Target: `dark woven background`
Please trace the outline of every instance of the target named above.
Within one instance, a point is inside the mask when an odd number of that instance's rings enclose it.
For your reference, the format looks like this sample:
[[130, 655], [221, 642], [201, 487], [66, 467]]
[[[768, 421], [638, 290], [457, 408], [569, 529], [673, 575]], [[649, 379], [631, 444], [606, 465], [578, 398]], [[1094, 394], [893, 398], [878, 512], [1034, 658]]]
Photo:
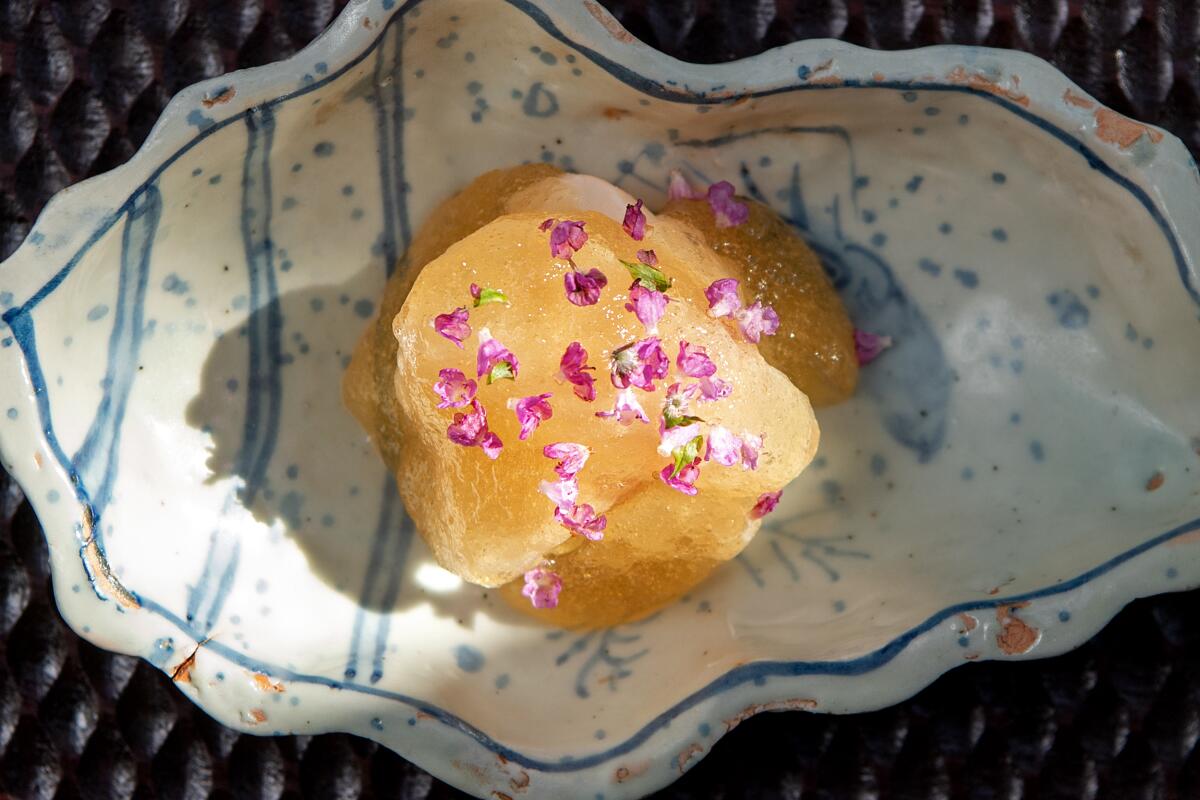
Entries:
[[[910, 701], [882, 712], [840, 718], [801, 714], [759, 716], [742, 725], [663, 797], [812, 799], [905, 798], [1173, 800], [1200, 796], [1200, 591], [1136, 602], [1091, 643], [1067, 656], [1041, 662], [969, 665], [954, 671]], [[174, 691], [166, 677], [135, 659], [107, 654], [76, 638], [60, 621], [51, 601], [45, 547], [37, 521], [15, 485], [0, 471], [0, 792], [19, 798], [395, 798], [449, 798], [461, 795], [372, 743], [343, 735], [263, 739], [235, 734], [210, 720]], [[139, 146], [172, 93], [196, 80], [287, 56], [321, 31], [344, 2], [334, 0], [0, 0], [0, 259], [17, 247], [44, 201], [63, 186], [121, 163]], [[829, 36], [887, 49], [950, 41], [1029, 49], [1050, 59], [1104, 103], [1175, 131], [1196, 151], [1200, 146], [1200, 4], [1194, 0], [1041, 1], [921, 0], [609, 0], [605, 3], [640, 38], [688, 61], [721, 61], [801, 38]]]

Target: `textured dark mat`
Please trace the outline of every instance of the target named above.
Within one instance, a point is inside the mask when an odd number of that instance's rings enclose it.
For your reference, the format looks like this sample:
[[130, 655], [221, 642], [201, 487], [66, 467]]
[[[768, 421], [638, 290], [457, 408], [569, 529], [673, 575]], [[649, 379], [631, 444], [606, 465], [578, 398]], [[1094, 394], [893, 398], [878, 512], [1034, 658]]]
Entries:
[[[728, 736], [663, 798], [785, 798], [789, 800], [896, 798], [1195, 800], [1200, 792], [1200, 591], [1135, 602], [1089, 644], [1069, 655], [1041, 662], [968, 665], [949, 674], [909, 702], [881, 712], [839, 718], [792, 713], [754, 717]], [[238, 735], [216, 724], [176, 693], [164, 675], [135, 659], [107, 654], [80, 640], [62, 625], [51, 601], [45, 545], [37, 522], [18, 490], [0, 471], [0, 793], [19, 798], [358, 798], [449, 798], [461, 795], [372, 743], [344, 735], [266, 739]], [[123, 162], [145, 138], [170, 94], [196, 80], [285, 57], [317, 34], [344, 3], [337, 0], [0, 0], [0, 259], [18, 246], [39, 208], [57, 189]], [[719, 62], [798, 39], [828, 35], [865, 45], [895, 48], [953, 41], [1026, 49], [1048, 58], [1110, 106], [1173, 130], [1196, 151], [1200, 146], [1200, 6], [1193, 0], [1079, 2], [959, 0], [609, 0], [605, 3], [640, 38], [686, 60]]]

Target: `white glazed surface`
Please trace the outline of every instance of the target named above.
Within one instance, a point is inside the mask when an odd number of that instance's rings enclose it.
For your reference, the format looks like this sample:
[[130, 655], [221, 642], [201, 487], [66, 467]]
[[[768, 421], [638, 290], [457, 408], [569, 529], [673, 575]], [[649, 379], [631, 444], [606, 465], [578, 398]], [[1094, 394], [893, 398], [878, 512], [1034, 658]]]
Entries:
[[[1132, 597], [1200, 586], [1197, 317], [1198, 184], [1195, 166], [1178, 140], [1107, 112], [1039, 59], [969, 47], [880, 54], [829, 41], [798, 44], [730, 65], [702, 67], [678, 63], [636, 42], [597, 6], [541, 0], [356, 0], [320, 41], [290, 60], [183, 91], [130, 164], [56, 196], [21, 249], [0, 270], [0, 456], [31, 498], [50, 543], [56, 595], [66, 621], [96, 645], [143, 656], [176, 678], [180, 689], [224, 723], [258, 734], [344, 730], [373, 738], [477, 796], [636, 798], [677, 778], [742, 718], [762, 710], [863, 711], [899, 701], [964, 660], [1050, 656], [1082, 643]], [[434, 205], [486, 169], [540, 159], [607, 178], [656, 205], [670, 167], [759, 194], [801, 228], [825, 258], [859, 327], [892, 335], [898, 344], [867, 370], [854, 401], [820, 413], [823, 450], [746, 553], [678, 603], [644, 622], [589, 634], [541, 629], [431, 564], [371, 446], [339, 403], [339, 376], [394, 260]]]

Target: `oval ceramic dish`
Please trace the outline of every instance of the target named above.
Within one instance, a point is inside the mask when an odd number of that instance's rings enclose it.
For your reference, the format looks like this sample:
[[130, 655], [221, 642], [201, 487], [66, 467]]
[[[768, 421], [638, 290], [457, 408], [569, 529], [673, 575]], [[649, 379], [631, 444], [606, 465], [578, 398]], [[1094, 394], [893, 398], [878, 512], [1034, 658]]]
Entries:
[[[806, 42], [722, 67], [683, 65], [638, 43], [595, 4], [541, 0], [356, 0], [318, 42], [288, 61], [195, 86], [173, 100], [142, 150], [125, 166], [57, 195], [17, 254], [0, 267], [0, 439], [4, 464], [26, 489], [49, 538], [57, 599], [68, 623], [99, 646], [147, 657], [221, 722], [254, 733], [348, 731], [375, 739], [479, 797], [636, 798], [679, 777], [740, 720], [763, 710], [858, 711], [897, 702], [964, 661], [1049, 656], [1082, 643], [1132, 597], [1200, 585], [1198, 274], [1200, 195], [1195, 166], [1178, 140], [1103, 108], [1042, 61], [1018, 53], [951, 47], [883, 54], [832, 42]], [[373, 450], [339, 402], [339, 378], [388, 272], [432, 207], [486, 169], [539, 160], [610, 179], [656, 205], [669, 169], [679, 166], [699, 181], [726, 179], [785, 214], [821, 252], [858, 326], [894, 337], [897, 345], [867, 369], [855, 400], [821, 413], [822, 451], [747, 551], [688, 596], [648, 620], [608, 630], [570, 633], [538, 627], [432, 565]]]

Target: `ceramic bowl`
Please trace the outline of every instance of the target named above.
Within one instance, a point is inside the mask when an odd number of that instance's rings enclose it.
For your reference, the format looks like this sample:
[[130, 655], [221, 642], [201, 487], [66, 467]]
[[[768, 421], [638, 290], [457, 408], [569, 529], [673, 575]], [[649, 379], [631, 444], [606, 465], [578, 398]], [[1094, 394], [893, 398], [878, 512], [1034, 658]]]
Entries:
[[[466, 791], [485, 797], [636, 798], [679, 777], [740, 721], [763, 710], [865, 711], [902, 700], [964, 661], [1050, 656], [1082, 643], [1132, 597], [1200, 585], [1198, 275], [1200, 189], [1194, 164], [1178, 140], [1105, 109], [1042, 61], [1018, 53], [950, 47], [884, 54], [827, 41], [798, 44], [725, 66], [687, 66], [639, 44], [596, 4], [524, 0], [357, 0], [318, 42], [288, 61], [198, 85], [176, 97], [140, 152], [124, 167], [60, 193], [0, 273], [0, 441], [4, 465], [22, 484], [47, 532], [57, 600], [67, 623], [98, 646], [146, 657], [220, 722], [253, 733], [348, 731], [377, 740]], [[672, 167], [703, 181], [725, 179], [777, 208], [819, 249], [859, 327], [893, 336], [896, 346], [866, 370], [854, 401], [821, 412], [822, 451], [745, 554], [652, 619], [607, 630], [571, 632], [541, 628], [435, 566], [406, 516], [382, 464], [339, 400], [338, 381], [388, 272], [432, 207], [486, 169], [539, 160], [601, 176], [656, 204]]]

